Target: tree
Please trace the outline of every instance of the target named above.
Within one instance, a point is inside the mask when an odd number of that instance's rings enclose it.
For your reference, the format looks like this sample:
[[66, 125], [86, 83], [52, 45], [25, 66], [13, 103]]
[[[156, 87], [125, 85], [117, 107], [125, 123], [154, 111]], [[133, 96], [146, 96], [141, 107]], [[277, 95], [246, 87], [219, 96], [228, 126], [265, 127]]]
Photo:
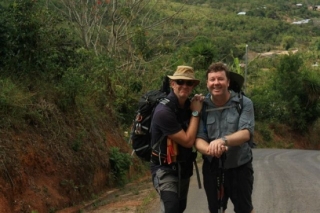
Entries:
[[188, 51], [183, 51], [186, 49], [184, 48], [181, 49], [181, 54], [183, 54], [186, 62], [190, 64], [197, 70], [201, 69], [206, 70], [211, 63], [216, 60], [217, 51], [215, 46], [213, 43], [213, 41], [208, 38], [203, 36], [199, 36], [194, 39], [188, 46]]
[[30, 0], [18, 0], [6, 7], [2, 8], [1, 15], [3, 19], [0, 24], [0, 31], [4, 31], [0, 38], [2, 42], [0, 65], [2, 63], [8, 74], [14, 77], [27, 77], [31, 78], [40, 77], [50, 81], [59, 78], [68, 68], [76, 63], [77, 58], [74, 49], [80, 46], [77, 40], [72, 37], [72, 33], [66, 28], [62, 27], [61, 21], [53, 14], [46, 9], [41, 2]]
[[291, 54], [280, 57], [280, 60], [275, 77], [273, 87], [279, 95], [278, 103], [282, 103], [277, 107], [282, 109], [283, 116], [281, 121], [289, 125], [294, 129], [306, 132], [311, 125], [320, 117], [319, 105], [320, 89], [320, 85], [319, 76], [315, 75], [312, 75], [310, 70], [304, 69], [302, 56], [298, 54]]
[[[74, 29], [78, 29], [78, 32], [83, 41], [84, 45], [88, 49], [92, 47], [95, 51], [98, 55], [98, 46], [100, 39], [100, 34], [102, 27], [103, 19], [106, 13], [113, 6], [110, 4], [110, 0], [96, 0], [92, 1], [88, 0], [81, 0], [77, 1], [67, 0], [60, 0], [58, 1], [51, 1], [55, 8], [71, 21], [77, 24], [77, 27]], [[61, 5], [55, 3], [60, 1]]]
[[[93, 48], [97, 55], [107, 53], [109, 56], [118, 58], [122, 61], [133, 62], [139, 60], [139, 55], [146, 55], [148, 50], [147, 46], [152, 46], [153, 43], [149, 41], [154, 34], [148, 33], [154, 28], [164, 24], [165, 23], [180, 12], [182, 8], [180, 8], [173, 14], [169, 17], [162, 18], [156, 17], [157, 15], [156, 10], [161, 1], [137, 0], [128, 1], [112, 0], [95, 0], [97, 1], [85, 0], [74, 1], [68, 0], [61, 0], [55, 1], [51, 0], [51, 2], [54, 6], [57, 9], [72, 23], [76, 23], [75, 27], [84, 43], [86, 48]], [[158, 40], [162, 38], [157, 36]], [[59, 4], [54, 2], [59, 2]]]

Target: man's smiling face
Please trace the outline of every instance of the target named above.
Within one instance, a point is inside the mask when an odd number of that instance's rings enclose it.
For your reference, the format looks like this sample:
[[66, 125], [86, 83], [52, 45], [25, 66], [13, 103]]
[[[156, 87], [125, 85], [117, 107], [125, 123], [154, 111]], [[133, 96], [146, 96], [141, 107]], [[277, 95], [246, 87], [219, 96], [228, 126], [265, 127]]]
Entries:
[[212, 72], [208, 73], [207, 86], [208, 90], [212, 95], [217, 96], [222, 96], [226, 94], [228, 94], [229, 81], [226, 75], [226, 72], [224, 71], [219, 71], [215, 72]]

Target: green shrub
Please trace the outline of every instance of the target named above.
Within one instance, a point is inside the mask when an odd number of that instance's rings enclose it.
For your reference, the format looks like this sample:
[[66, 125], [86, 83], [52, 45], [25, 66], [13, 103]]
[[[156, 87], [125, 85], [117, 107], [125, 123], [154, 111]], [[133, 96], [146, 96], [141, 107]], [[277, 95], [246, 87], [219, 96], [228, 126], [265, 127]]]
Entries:
[[7, 78], [5, 79], [0, 79], [0, 114], [2, 115], [0, 121], [0, 127], [9, 127], [13, 125], [15, 124], [13, 123], [23, 123], [23, 121], [28, 110], [28, 106], [30, 106], [32, 94], [28, 93], [26, 93], [18, 86], [13, 82], [9, 79]]
[[126, 176], [131, 164], [131, 158], [130, 154], [121, 152], [119, 148], [117, 147], [111, 147], [110, 151], [110, 155], [109, 159], [111, 166], [112, 171], [114, 180], [115, 180], [118, 185], [122, 186], [127, 183]]
[[270, 130], [266, 128], [261, 128], [260, 131], [261, 136], [262, 134], [263, 140], [268, 142], [272, 140], [272, 138]]

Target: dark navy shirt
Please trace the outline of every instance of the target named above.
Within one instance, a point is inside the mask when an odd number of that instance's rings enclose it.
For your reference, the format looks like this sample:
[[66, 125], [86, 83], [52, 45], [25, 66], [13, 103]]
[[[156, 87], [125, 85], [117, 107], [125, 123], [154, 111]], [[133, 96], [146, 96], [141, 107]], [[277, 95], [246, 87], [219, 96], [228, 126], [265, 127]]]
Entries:
[[[165, 136], [177, 133], [182, 130], [187, 130], [191, 117], [190, 102], [191, 101], [187, 100], [183, 108], [179, 108], [178, 98], [176, 96], [172, 91], [167, 97], [170, 101], [171, 107], [166, 104], [158, 104], [155, 110], [153, 117], [151, 126], [152, 136], [152, 145], [160, 140], [163, 135]], [[178, 144], [178, 154], [177, 161], [183, 164], [187, 163], [189, 166], [186, 167], [190, 168], [191, 163], [191, 170], [192, 170], [192, 163], [193, 162], [192, 155], [192, 148], [185, 148]], [[167, 146], [166, 141], [167, 137], [164, 138], [160, 145], [160, 152], [166, 154]], [[162, 166], [157, 164], [151, 163], [151, 169], [153, 173], [159, 168], [168, 166], [163, 164]], [[191, 174], [186, 174], [186, 176], [192, 176], [192, 171], [191, 171]]]

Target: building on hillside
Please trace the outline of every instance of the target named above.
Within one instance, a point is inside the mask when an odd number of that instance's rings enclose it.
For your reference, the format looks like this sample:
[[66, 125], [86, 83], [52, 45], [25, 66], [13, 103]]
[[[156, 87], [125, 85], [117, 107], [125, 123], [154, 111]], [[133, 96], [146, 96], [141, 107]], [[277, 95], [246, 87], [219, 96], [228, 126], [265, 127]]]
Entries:
[[296, 5], [297, 7], [301, 7], [303, 5], [301, 3], [297, 3]]
[[305, 24], [309, 23], [310, 19], [306, 19], [304, 20], [293, 22], [291, 23], [294, 24], [299, 24], [297, 25], [301, 24]]
[[246, 12], [240, 12], [238, 13], [236, 14], [238, 15], [246, 15]]
[[320, 5], [314, 5], [312, 8], [312, 10], [315, 10], [320, 11]]

